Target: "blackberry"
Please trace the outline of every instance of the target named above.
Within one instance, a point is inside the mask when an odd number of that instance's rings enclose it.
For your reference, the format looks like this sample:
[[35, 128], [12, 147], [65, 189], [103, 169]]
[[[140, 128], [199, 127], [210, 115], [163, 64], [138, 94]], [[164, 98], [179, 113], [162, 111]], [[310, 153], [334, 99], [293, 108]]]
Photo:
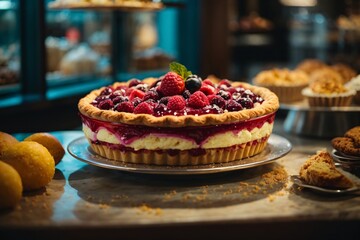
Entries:
[[185, 88], [191, 92], [189, 93], [193, 93], [200, 89], [200, 88], [202, 84], [202, 79], [196, 75], [191, 75], [187, 77], [185, 81]]
[[226, 109], [231, 112], [235, 111], [239, 111], [243, 109], [242, 105], [237, 102], [234, 100], [229, 100], [226, 106]]
[[99, 108], [103, 110], [108, 110], [112, 108], [113, 108], [114, 105], [113, 102], [109, 99], [102, 101], [98, 104], [98, 108]]
[[216, 94], [220, 96], [225, 100], [231, 99], [230, 98], [230, 93], [226, 91], [222, 90], [221, 90]]
[[114, 104], [119, 104], [119, 103], [128, 101], [128, 97], [122, 96], [118, 96], [112, 99], [112, 100]]
[[142, 82], [138, 79], [133, 79], [131, 80], [130, 80], [129, 84], [129, 88], [134, 87], [132, 86], [136, 86]]
[[191, 98], [190, 97], [191, 94], [189, 90], [185, 90], [182, 95], [184, 98], [185, 99]]
[[240, 98], [236, 101], [241, 104], [242, 107], [246, 109], [250, 109], [254, 107], [253, 101], [249, 98]]

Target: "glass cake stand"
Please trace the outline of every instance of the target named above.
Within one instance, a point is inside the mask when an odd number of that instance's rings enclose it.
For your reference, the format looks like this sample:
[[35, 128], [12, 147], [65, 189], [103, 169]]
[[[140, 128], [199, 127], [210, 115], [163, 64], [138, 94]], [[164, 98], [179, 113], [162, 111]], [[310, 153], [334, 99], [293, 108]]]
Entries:
[[359, 125], [360, 121], [360, 106], [338, 107], [309, 107], [306, 101], [302, 101], [291, 104], [281, 104], [279, 109], [288, 110], [288, 113], [284, 123], [284, 131], [298, 135], [313, 137], [330, 138], [343, 135], [346, 131], [355, 126]]

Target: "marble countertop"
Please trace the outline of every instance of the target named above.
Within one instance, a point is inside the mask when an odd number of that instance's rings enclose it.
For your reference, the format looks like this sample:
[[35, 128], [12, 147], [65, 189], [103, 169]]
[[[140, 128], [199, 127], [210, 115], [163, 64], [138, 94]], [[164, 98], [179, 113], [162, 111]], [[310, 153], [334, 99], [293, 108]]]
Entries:
[[[294, 239], [311, 236], [320, 230], [326, 230], [327, 236], [337, 236], [339, 228], [347, 231], [339, 236], [353, 238], [359, 234], [360, 218], [360, 197], [355, 195], [336, 196], [320, 194], [294, 187], [289, 179], [268, 184], [262, 184], [263, 176], [277, 169], [284, 169], [288, 175], [297, 174], [306, 157], [323, 148], [330, 148], [330, 140], [300, 138], [284, 133], [281, 122], [275, 125], [274, 133], [286, 137], [293, 145], [292, 152], [272, 163], [248, 169], [202, 175], [172, 176], [125, 172], [92, 166], [75, 159], [68, 152], [57, 166], [54, 178], [46, 188], [38, 192], [25, 193], [17, 209], [0, 211], [0, 239], [21, 239], [25, 236], [45, 237], [50, 234], [54, 240], [65, 237], [86, 236], [88, 240], [103, 237], [114, 239], [120, 235], [127, 239], [142, 238], [148, 236], [159, 239], [188, 239], [205, 237], [211, 239], [236, 237], [239, 232], [242, 236], [280, 238], [292, 233]], [[53, 132], [65, 148], [73, 140], [84, 135], [79, 131]], [[358, 184], [360, 180], [355, 176], [347, 174]]]

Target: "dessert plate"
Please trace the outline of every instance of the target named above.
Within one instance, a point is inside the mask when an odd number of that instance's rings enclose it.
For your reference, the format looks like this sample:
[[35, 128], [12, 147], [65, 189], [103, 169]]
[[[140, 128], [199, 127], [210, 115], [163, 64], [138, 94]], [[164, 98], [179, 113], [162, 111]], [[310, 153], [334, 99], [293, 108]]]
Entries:
[[196, 166], [164, 166], [140, 164], [126, 163], [105, 158], [98, 155], [92, 151], [88, 142], [85, 137], [78, 138], [69, 143], [67, 149], [70, 154], [75, 158], [86, 163], [100, 167], [105, 168], [139, 173], [156, 174], [181, 175], [194, 174], [205, 174], [222, 172], [235, 170], [255, 167], [275, 161], [275, 160], [284, 156], [292, 150], [292, 144], [285, 138], [272, 133], [269, 139], [266, 148], [260, 153], [252, 157], [226, 163], [209, 164]]
[[343, 161], [358, 161], [360, 164], [360, 157], [348, 155], [338, 151], [335, 149], [333, 149], [331, 153], [333, 157]]

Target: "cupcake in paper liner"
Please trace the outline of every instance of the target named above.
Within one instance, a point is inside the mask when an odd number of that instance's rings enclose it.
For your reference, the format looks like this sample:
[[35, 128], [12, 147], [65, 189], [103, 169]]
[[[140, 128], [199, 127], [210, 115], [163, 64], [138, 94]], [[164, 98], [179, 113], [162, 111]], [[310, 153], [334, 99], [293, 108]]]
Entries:
[[353, 99], [353, 101], [356, 105], [360, 105], [360, 75], [357, 76], [353, 78], [347, 83], [345, 85], [348, 89], [352, 89], [352, 90], [356, 91], [356, 93]]
[[261, 72], [257, 74], [253, 80], [254, 84], [259, 86], [266, 87], [277, 95], [281, 103], [287, 103], [299, 101], [303, 100], [303, 97], [301, 93], [301, 90], [308, 86], [309, 81], [309, 77], [305, 72], [297, 70], [281, 69], [276, 68], [274, 69], [261, 71]]

